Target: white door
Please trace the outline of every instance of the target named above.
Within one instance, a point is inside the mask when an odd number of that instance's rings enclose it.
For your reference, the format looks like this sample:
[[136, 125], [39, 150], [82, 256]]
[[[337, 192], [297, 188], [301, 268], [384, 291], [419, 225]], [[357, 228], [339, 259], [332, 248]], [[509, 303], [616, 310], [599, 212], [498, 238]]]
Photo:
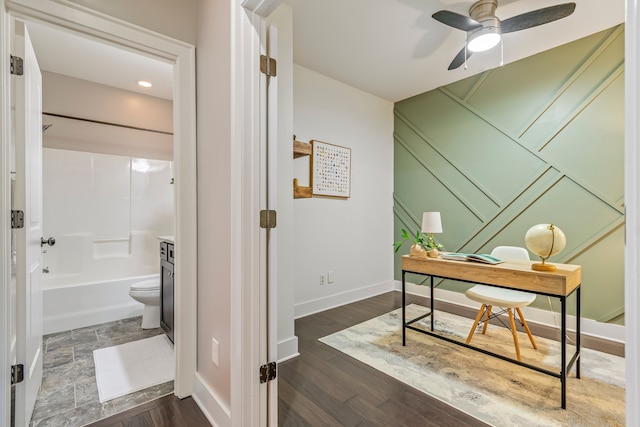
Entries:
[[15, 191], [12, 197], [12, 210], [24, 211], [24, 227], [14, 230], [13, 238], [15, 245], [16, 309], [12, 316], [16, 323], [16, 338], [15, 361], [24, 366], [24, 380], [15, 387], [15, 426], [28, 426], [42, 379], [43, 344], [42, 339], [43, 324], [41, 279], [42, 269], [42, 251], [41, 246], [42, 228], [42, 77], [24, 22], [13, 20], [12, 55], [23, 59], [23, 75], [11, 75], [13, 120], [13, 141], [15, 161]]

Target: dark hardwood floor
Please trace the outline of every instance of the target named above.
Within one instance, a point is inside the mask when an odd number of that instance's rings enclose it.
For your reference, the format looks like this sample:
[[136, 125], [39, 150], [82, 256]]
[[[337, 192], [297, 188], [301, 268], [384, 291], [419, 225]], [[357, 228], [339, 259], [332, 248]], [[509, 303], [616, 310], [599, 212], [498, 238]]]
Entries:
[[[390, 292], [381, 295], [296, 320], [295, 331], [299, 341], [299, 357], [278, 365], [278, 388], [279, 402], [278, 417], [280, 426], [439, 426], [484, 426], [487, 425], [378, 371], [318, 341], [322, 337], [385, 313], [401, 306], [401, 293]], [[167, 426], [210, 427], [209, 423], [191, 397], [182, 400], [170, 395], [89, 425], [92, 427], [128, 427], [132, 426], [151, 427]], [[427, 304], [422, 297], [407, 295], [407, 303]]]
[[[296, 320], [295, 331], [299, 341], [299, 357], [278, 365], [279, 426], [484, 426], [487, 425], [378, 371], [318, 341], [322, 337], [388, 312], [401, 306], [401, 292], [391, 292]], [[426, 303], [424, 298], [407, 295], [407, 303]]]
[[211, 425], [193, 399], [189, 397], [184, 399], [178, 399], [175, 395], [171, 394], [91, 424], [87, 427], [190, 427], [210, 427]]

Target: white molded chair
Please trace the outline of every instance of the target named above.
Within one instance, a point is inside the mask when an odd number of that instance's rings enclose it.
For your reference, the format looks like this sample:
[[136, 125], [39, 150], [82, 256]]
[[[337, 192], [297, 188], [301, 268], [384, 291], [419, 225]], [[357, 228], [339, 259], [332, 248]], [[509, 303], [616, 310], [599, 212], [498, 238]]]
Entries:
[[[520, 307], [526, 306], [532, 303], [536, 299], [536, 294], [490, 286], [480, 285], [476, 285], [465, 292], [466, 297], [482, 304], [475, 319], [474, 323], [466, 340], [467, 345], [470, 342], [478, 326], [484, 315], [484, 325], [481, 334], [485, 334], [490, 318], [495, 318], [506, 311], [509, 315], [510, 325], [516, 351], [517, 360], [521, 360], [520, 350], [514, 317], [513, 308], [516, 311], [520, 322], [523, 326], [529, 338], [534, 349], [537, 349], [534, 339], [528, 326], [522, 314]], [[529, 260], [529, 255], [526, 249], [521, 247], [507, 246], [498, 246], [492, 251], [491, 255], [504, 259], [510, 259]], [[500, 307], [504, 310], [492, 316], [492, 307]]]

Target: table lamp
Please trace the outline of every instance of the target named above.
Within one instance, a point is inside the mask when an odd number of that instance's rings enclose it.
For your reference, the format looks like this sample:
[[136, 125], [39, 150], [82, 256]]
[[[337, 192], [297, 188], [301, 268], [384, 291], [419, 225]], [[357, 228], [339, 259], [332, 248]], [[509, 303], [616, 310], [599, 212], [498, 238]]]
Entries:
[[433, 235], [435, 233], [442, 233], [442, 229], [441, 218], [440, 212], [424, 212], [423, 215], [421, 232], [429, 234], [429, 242], [428, 255], [435, 258], [439, 256], [439, 255]]

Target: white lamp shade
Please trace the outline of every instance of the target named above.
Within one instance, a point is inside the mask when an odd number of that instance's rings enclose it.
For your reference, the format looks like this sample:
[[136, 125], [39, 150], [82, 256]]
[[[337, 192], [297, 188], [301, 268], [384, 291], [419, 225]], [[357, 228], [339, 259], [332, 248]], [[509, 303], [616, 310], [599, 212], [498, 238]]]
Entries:
[[440, 212], [424, 212], [422, 220], [422, 232], [427, 233], [442, 233], [442, 228]]

